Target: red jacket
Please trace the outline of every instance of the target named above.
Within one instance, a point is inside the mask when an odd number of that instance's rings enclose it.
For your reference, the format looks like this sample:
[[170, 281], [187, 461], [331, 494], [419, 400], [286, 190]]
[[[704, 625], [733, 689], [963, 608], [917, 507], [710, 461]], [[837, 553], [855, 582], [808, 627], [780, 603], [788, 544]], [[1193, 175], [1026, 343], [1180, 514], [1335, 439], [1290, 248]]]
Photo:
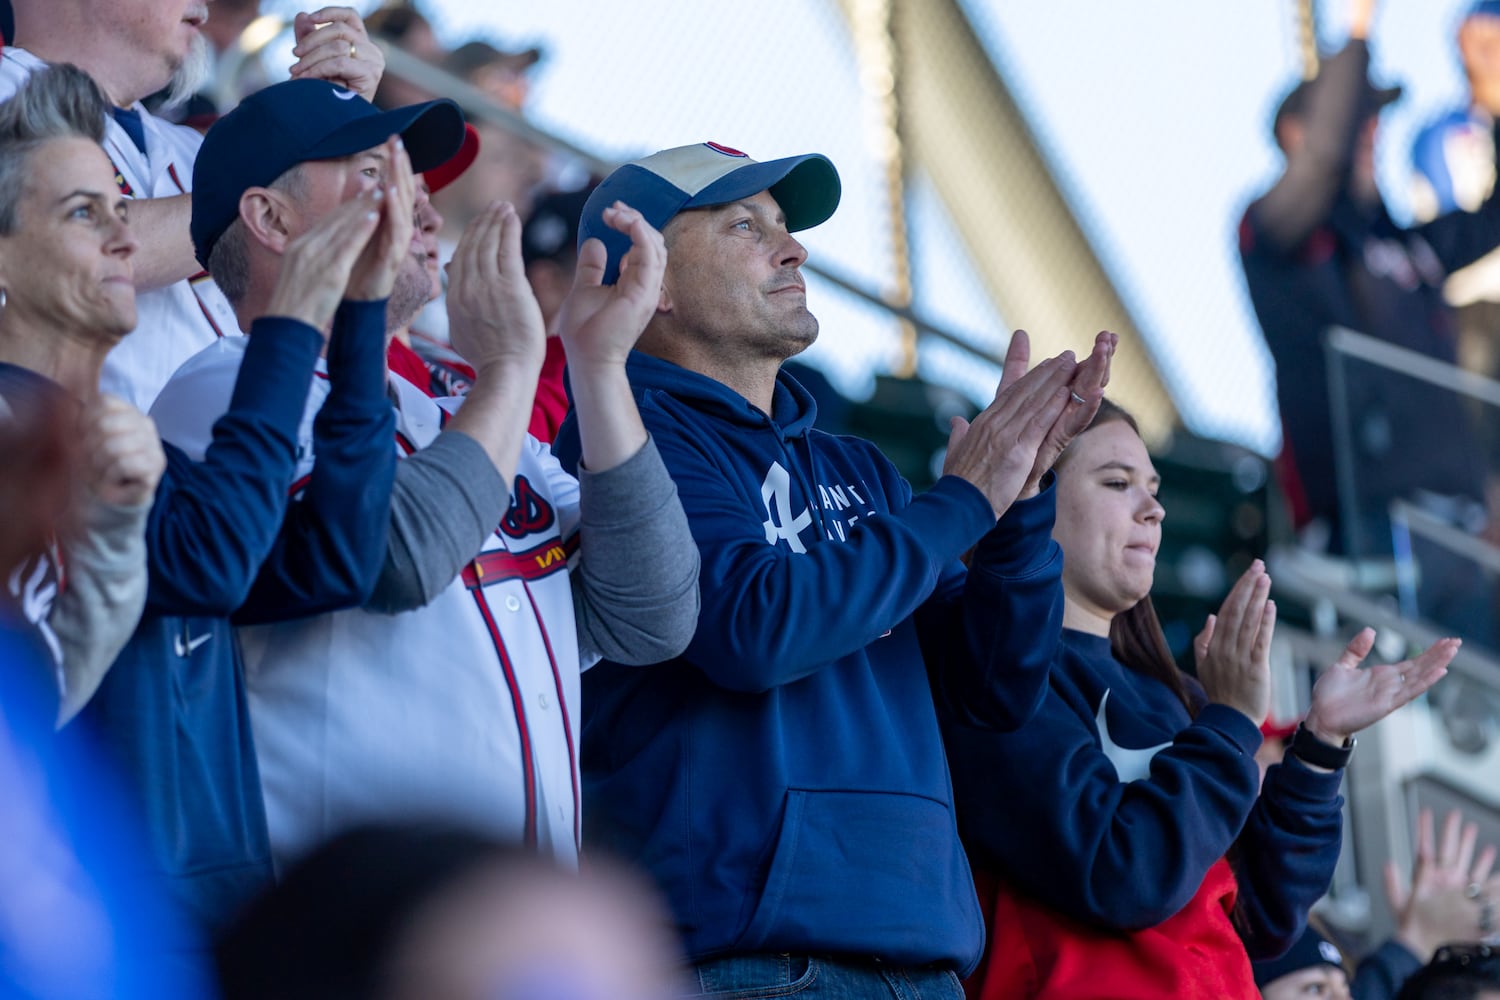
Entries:
[[964, 986], [969, 1000], [1020, 1000], [1037, 997], [1059, 1000], [1259, 1000], [1248, 955], [1230, 919], [1238, 891], [1231, 867], [1222, 858], [1211, 867], [1195, 895], [1182, 910], [1156, 926], [1133, 932], [1113, 931], [1082, 924], [1017, 894], [985, 870], [975, 870], [976, 887], [988, 921], [988, 946], [979, 968]]

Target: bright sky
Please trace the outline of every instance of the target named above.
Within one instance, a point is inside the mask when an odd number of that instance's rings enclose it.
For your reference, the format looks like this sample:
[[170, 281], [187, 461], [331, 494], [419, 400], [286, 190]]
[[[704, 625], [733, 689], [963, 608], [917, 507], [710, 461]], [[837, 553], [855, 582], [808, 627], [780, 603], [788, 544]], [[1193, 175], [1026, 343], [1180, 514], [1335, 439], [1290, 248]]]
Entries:
[[[1278, 439], [1270, 368], [1238, 271], [1233, 229], [1245, 203], [1273, 178], [1278, 161], [1265, 123], [1297, 74], [1292, 0], [1161, 0], [1139, 5], [1107, 0], [963, 0], [978, 29], [1026, 112], [1066, 193], [1149, 341], [1177, 405], [1193, 430], [1273, 452]], [[881, 184], [846, 23], [835, 0], [664, 0], [606, 3], [596, 0], [424, 0], [443, 40], [453, 45], [478, 35], [503, 47], [536, 42], [548, 50], [535, 78], [532, 113], [540, 123], [589, 148], [622, 158], [712, 138], [764, 159], [816, 150], [832, 157], [844, 180], [844, 202], [832, 221], [805, 235], [811, 254], [878, 287], [888, 273], [889, 244]], [[1460, 99], [1462, 88], [1452, 39], [1465, 0], [1387, 0], [1376, 24], [1377, 76], [1407, 84], [1406, 98], [1384, 118], [1379, 149], [1383, 188], [1397, 218], [1405, 218], [1409, 140], [1421, 123]], [[946, 210], [918, 176], [909, 202], [919, 308], [997, 351], [1025, 317], [997, 317], [965, 262]], [[808, 295], [824, 332], [808, 356], [850, 394], [866, 394], [873, 372], [888, 370], [897, 354], [894, 327], [877, 314], [813, 280]], [[923, 355], [923, 372], [982, 398], [994, 387], [995, 369], [935, 345]], [[1344, 4], [1323, 0], [1325, 47], [1343, 42]]]

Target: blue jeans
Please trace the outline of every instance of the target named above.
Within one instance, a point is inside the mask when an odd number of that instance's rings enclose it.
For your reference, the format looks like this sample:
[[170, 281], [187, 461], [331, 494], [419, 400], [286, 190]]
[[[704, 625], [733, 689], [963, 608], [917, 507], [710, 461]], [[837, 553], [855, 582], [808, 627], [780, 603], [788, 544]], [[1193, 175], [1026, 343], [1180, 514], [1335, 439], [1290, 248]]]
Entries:
[[964, 995], [959, 978], [952, 970], [928, 967], [916, 968], [897, 966], [876, 959], [778, 954], [755, 954], [712, 959], [688, 969], [690, 982], [695, 975], [699, 989], [687, 996], [734, 1000], [760, 1000], [774, 998], [793, 998], [817, 1000], [963, 1000]]

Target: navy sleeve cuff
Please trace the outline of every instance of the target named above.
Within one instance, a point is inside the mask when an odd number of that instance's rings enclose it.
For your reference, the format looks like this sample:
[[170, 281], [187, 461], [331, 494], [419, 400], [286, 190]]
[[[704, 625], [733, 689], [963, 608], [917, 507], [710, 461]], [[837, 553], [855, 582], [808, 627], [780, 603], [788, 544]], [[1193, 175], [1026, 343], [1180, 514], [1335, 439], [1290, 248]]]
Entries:
[[1056, 514], [1056, 491], [1050, 478], [1036, 496], [1014, 501], [993, 528], [980, 540], [970, 567], [1005, 577], [1022, 576], [1039, 567], [1050, 563], [1055, 545], [1050, 537]]
[[1223, 736], [1244, 754], [1253, 756], [1260, 746], [1263, 738], [1259, 728], [1243, 713], [1226, 705], [1209, 702], [1195, 717], [1194, 724], [1205, 727]]
[[974, 485], [957, 476], [945, 475], [930, 489], [915, 498], [907, 509], [908, 516], [915, 515], [922, 518], [923, 537], [930, 540], [933, 552], [941, 554], [944, 562], [958, 558], [995, 525], [994, 511], [987, 497]]
[[329, 341], [327, 358], [331, 384], [330, 402], [357, 406], [374, 405], [385, 400], [387, 362], [386, 357], [386, 324], [387, 300], [365, 301], [344, 300], [337, 311]]
[[1279, 788], [1301, 799], [1321, 802], [1331, 800], [1338, 796], [1344, 773], [1344, 768], [1328, 772], [1313, 770], [1293, 754], [1288, 753], [1274, 769], [1277, 773], [1276, 783]]

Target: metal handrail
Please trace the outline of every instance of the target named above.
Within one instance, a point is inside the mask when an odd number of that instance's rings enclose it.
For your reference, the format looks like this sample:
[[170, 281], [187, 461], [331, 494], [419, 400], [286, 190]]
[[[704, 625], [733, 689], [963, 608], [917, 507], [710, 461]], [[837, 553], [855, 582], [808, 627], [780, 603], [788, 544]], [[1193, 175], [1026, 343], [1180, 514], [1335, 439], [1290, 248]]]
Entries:
[[1412, 532], [1454, 552], [1460, 552], [1493, 572], [1500, 573], [1500, 548], [1453, 525], [1410, 502], [1398, 499], [1392, 502], [1390, 506], [1393, 521], [1400, 521]]
[[1441, 388], [1448, 389], [1500, 408], [1500, 382], [1414, 350], [1396, 345], [1348, 328], [1335, 326], [1326, 332], [1326, 344], [1334, 351]]
[[[1337, 356], [1351, 358], [1496, 407], [1500, 407], [1500, 382], [1423, 353], [1336, 325], [1326, 331], [1324, 341], [1329, 357], [1328, 378], [1331, 422], [1335, 441], [1335, 470], [1348, 550], [1356, 556], [1364, 554], [1361, 520], [1358, 509], [1353, 434], [1346, 374]], [[1459, 543], [1455, 534], [1419, 531], [1442, 547], [1490, 566], [1486, 559], [1492, 556], [1500, 565], [1500, 552], [1483, 540], [1460, 532], [1464, 541]], [[1427, 517], [1422, 522], [1424, 529], [1433, 520]], [[1416, 510], [1407, 503], [1402, 510]]]
[[[1330, 604], [1341, 619], [1371, 626], [1378, 630], [1391, 629], [1424, 648], [1448, 634], [1429, 623], [1402, 616], [1378, 601], [1352, 591], [1328, 587], [1324, 582], [1298, 568], [1295, 563], [1278, 561], [1272, 564], [1274, 587], [1311, 608], [1323, 600]], [[1455, 656], [1449, 667], [1456, 672], [1469, 676], [1500, 691], [1500, 659], [1479, 651], [1474, 644], [1464, 644]]]

